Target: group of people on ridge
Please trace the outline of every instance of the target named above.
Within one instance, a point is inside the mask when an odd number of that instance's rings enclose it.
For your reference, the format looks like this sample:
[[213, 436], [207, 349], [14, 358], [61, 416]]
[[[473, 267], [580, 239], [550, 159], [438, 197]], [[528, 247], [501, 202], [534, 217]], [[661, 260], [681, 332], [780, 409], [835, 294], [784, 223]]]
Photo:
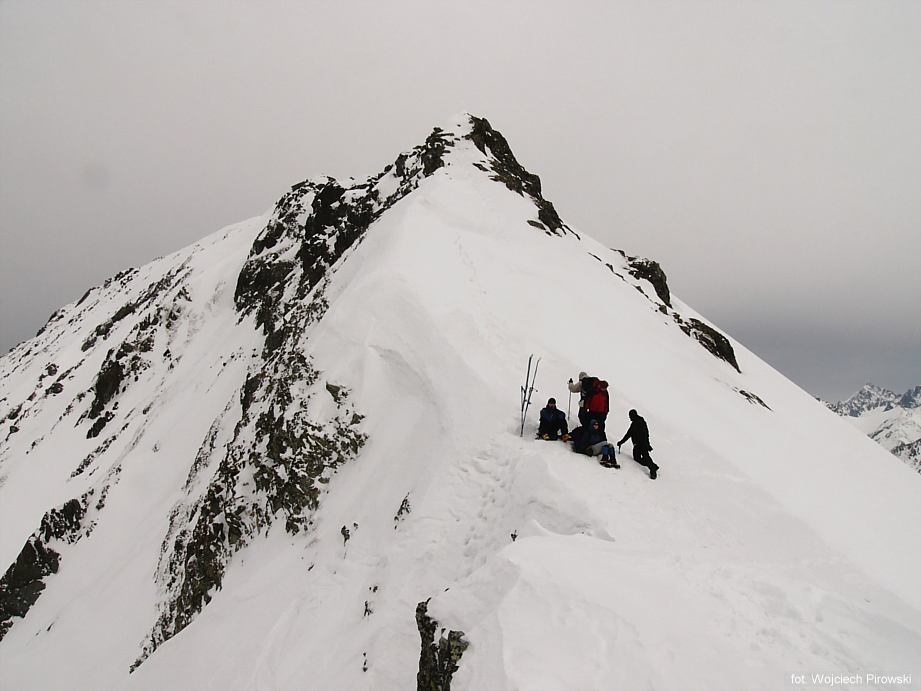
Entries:
[[[571, 393], [580, 393], [578, 417], [581, 424], [569, 433], [566, 415], [556, 407], [556, 400], [550, 397], [546, 407], [541, 410], [538, 437], [545, 440], [571, 441], [574, 452], [593, 456], [600, 455], [600, 464], [606, 467], [621, 468], [616, 459], [614, 444], [608, 441], [605, 432], [605, 424], [609, 409], [608, 382], [581, 372], [577, 381], [569, 380], [568, 386]], [[617, 449], [628, 439], [632, 440], [634, 460], [649, 469], [650, 479], [656, 479], [659, 468], [652, 460], [649, 454], [652, 448], [649, 442], [649, 433], [645, 420], [634, 410], [629, 410], [631, 424], [626, 433], [616, 445]]]

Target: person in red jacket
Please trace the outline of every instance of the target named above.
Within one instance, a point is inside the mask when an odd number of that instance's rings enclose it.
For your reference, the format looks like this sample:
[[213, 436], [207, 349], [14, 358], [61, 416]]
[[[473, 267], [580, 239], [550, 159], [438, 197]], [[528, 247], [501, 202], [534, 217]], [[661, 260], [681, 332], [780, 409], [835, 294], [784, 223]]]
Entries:
[[593, 389], [588, 395], [585, 402], [586, 417], [587, 421], [597, 420], [603, 433], [605, 429], [605, 422], [608, 415], [610, 406], [608, 388], [608, 382], [604, 380], [597, 380], [594, 385]]

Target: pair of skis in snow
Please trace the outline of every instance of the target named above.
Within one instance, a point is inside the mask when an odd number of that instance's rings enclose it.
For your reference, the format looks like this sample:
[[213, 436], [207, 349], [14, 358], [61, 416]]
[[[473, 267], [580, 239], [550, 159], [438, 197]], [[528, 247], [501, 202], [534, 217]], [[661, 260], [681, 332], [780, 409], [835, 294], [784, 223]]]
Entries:
[[[531, 401], [531, 395], [536, 390], [534, 386], [536, 379], [537, 372], [541, 359], [539, 356], [534, 363], [534, 356], [532, 353], [528, 359], [528, 364], [525, 382], [521, 387], [521, 421], [520, 436], [523, 437], [523, 432], [526, 419], [527, 411]], [[532, 371], [532, 363], [533, 365], [533, 374]]]

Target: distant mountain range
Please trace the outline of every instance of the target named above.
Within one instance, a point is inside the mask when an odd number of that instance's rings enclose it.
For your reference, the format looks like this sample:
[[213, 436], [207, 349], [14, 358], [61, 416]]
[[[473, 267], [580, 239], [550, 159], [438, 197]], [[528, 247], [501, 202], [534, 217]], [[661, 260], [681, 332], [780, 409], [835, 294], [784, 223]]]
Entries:
[[914, 386], [901, 395], [887, 389], [868, 383], [848, 399], [834, 403], [825, 403], [829, 408], [840, 415], [849, 418], [853, 424], [892, 453], [901, 458], [917, 471], [921, 473], [921, 386]]

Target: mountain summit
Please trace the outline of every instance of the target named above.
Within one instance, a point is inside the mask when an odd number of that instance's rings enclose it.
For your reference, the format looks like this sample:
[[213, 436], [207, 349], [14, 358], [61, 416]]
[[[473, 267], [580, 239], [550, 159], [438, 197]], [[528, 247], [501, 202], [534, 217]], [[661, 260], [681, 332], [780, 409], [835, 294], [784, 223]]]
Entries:
[[[41, 331], [0, 360], [0, 553], [0, 686], [13, 689], [598, 689], [779, 688], [794, 670], [918, 669], [921, 662], [920, 478], [674, 296], [658, 263], [606, 247], [566, 224], [504, 139], [486, 120], [465, 113], [362, 183], [315, 176], [292, 187], [266, 215], [228, 227], [186, 249], [115, 276], [55, 313]], [[622, 435], [630, 408], [646, 417], [661, 477], [653, 482], [632, 460], [610, 470], [560, 444], [534, 440], [536, 410], [552, 395], [564, 406], [567, 380], [582, 369], [610, 381], [609, 439]], [[530, 352], [542, 357], [524, 439], [519, 433], [519, 394]]]

